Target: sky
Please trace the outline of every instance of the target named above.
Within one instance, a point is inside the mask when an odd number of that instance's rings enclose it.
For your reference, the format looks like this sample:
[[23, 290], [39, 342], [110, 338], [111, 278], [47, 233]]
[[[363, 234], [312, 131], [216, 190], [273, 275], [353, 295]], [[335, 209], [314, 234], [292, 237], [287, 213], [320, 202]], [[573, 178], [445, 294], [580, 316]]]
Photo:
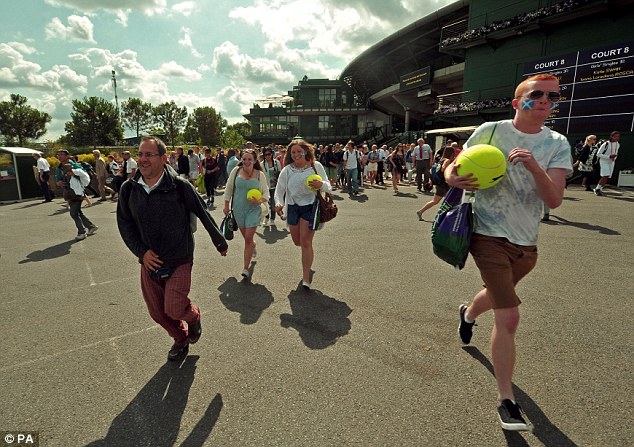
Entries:
[[[455, 1], [453, 0], [85, 0], [0, 0], [0, 101], [10, 100], [10, 94], [20, 94], [28, 99], [28, 105], [52, 116], [47, 133], [40, 141], [52, 141], [64, 134], [64, 123], [70, 120], [73, 99], [97, 96], [116, 103], [111, 72], [115, 69], [119, 107], [126, 100], [133, 97], [155, 105], [171, 101], [191, 112], [197, 107], [211, 106], [231, 124], [244, 121], [243, 116], [256, 101], [273, 94], [286, 95], [303, 77], [336, 79], [347, 65], [364, 50], [407, 25]], [[126, 137], [134, 133], [125, 128]]]

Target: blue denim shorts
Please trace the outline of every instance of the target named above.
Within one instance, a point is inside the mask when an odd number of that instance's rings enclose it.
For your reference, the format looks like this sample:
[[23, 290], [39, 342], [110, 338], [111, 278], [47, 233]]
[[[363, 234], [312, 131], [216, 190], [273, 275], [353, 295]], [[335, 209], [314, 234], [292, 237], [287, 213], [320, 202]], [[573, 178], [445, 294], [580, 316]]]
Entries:
[[297, 225], [299, 222], [300, 217], [308, 222], [311, 221], [313, 206], [312, 204], [302, 206], [294, 204], [289, 204], [287, 207], [287, 223], [290, 225]]

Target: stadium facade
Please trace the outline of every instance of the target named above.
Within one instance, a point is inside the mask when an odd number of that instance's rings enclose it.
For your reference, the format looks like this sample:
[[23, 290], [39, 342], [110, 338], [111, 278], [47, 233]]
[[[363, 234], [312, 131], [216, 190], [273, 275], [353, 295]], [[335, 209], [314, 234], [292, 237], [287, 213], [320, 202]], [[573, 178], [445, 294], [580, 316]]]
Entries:
[[515, 85], [524, 77], [541, 72], [553, 73], [560, 78], [563, 99], [546, 124], [567, 136], [572, 144], [592, 133], [606, 139], [612, 129], [621, 131], [622, 151], [617, 162], [616, 170], [634, 168], [634, 140], [632, 133], [634, 122], [634, 38], [634, 0], [566, 0], [554, 1], [532, 0], [506, 4], [493, 0], [460, 0], [423, 17], [372, 46], [352, 60], [336, 80], [303, 78], [286, 96], [267, 98], [255, 104], [245, 117], [251, 124], [251, 139], [258, 143], [285, 143], [298, 134], [313, 143], [345, 142], [350, 139], [391, 145], [398, 141], [412, 141], [419, 135], [427, 136], [437, 147], [447, 138], [464, 141], [476, 127], [484, 122], [513, 117], [511, 102]]

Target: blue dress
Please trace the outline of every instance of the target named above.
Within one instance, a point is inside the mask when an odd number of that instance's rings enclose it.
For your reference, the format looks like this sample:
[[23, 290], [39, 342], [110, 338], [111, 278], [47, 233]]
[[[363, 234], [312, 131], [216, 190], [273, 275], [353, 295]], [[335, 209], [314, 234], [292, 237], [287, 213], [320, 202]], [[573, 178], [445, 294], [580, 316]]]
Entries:
[[258, 226], [260, 222], [261, 207], [258, 205], [253, 205], [247, 201], [246, 194], [251, 189], [259, 189], [260, 184], [258, 178], [251, 178], [247, 180], [241, 178], [238, 174], [236, 179], [232, 205], [233, 213], [239, 228], [253, 228]]

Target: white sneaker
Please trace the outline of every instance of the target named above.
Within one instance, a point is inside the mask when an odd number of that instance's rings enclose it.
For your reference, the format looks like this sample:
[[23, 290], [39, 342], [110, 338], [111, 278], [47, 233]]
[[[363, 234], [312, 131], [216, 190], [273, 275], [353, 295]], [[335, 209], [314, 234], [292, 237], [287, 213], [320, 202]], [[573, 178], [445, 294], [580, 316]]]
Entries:
[[76, 241], [80, 241], [86, 239], [87, 236], [86, 233], [78, 233], [76, 237], [75, 238]]
[[87, 236], [93, 235], [98, 229], [99, 227], [97, 226], [96, 226], [89, 228], [87, 231]]

